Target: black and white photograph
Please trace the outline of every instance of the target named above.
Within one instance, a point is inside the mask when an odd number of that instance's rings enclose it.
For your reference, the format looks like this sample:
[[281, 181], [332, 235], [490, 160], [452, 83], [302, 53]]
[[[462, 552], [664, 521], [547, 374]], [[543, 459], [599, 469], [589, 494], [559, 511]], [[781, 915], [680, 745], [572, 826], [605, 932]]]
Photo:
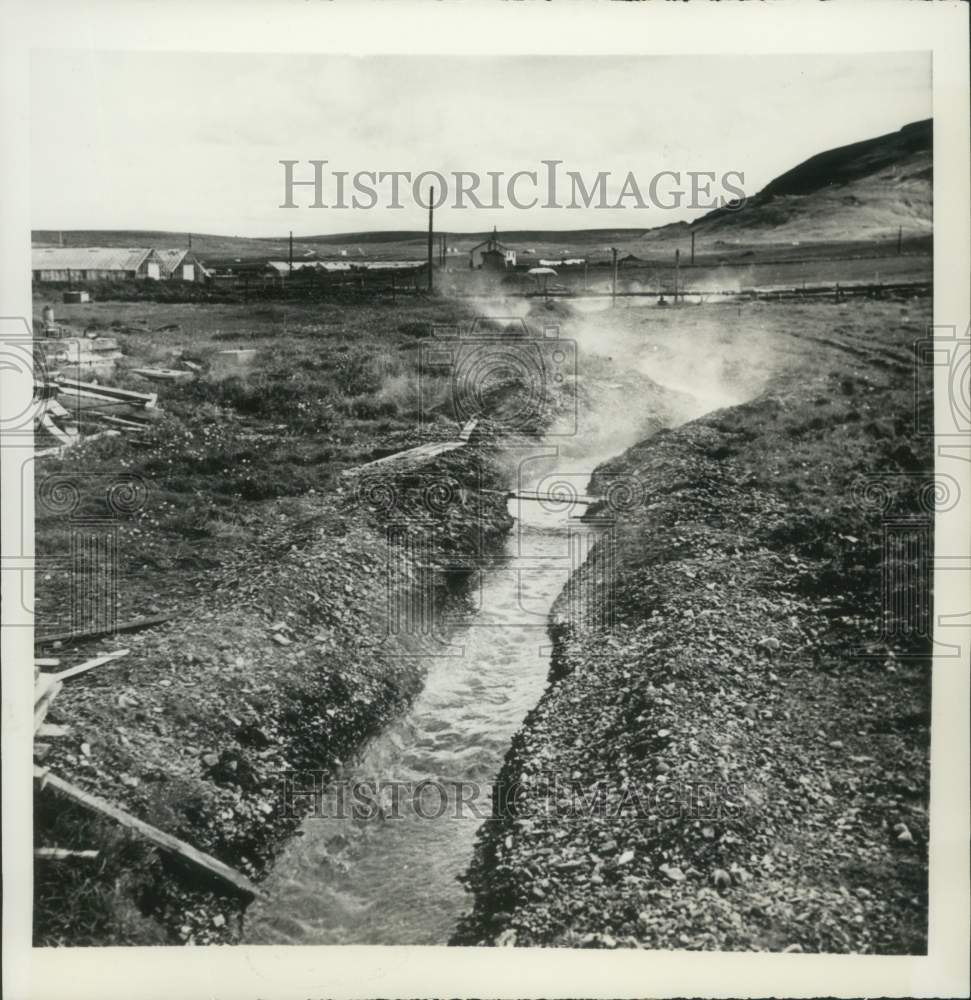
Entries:
[[[429, 51], [395, 44], [389, 23], [417, 32], [408, 12], [514, 35], [518, 10], [533, 24], [538, 8], [403, 4], [372, 45], [307, 34], [284, 51], [246, 3], [239, 16], [258, 28], [246, 46], [213, 33], [169, 23], [164, 42], [92, 30], [23, 52], [17, 154], [22, 232], [4, 243], [5, 295], [1, 362], [20, 393], [4, 421], [4, 497], [19, 513], [4, 529], [4, 670], [4, 785], [12, 769], [10, 691], [17, 685], [21, 845], [3, 856], [28, 918], [18, 941], [42, 962], [82, 961], [94, 977], [108, 954], [190, 967], [198, 996], [270, 996], [282, 982], [218, 983], [200, 960], [337, 963], [469, 961], [515, 976], [516, 963], [676, 959], [685, 970], [728, 953], [795, 964], [827, 957], [930, 962], [967, 936], [967, 718], [971, 349], [966, 318], [969, 211], [966, 119], [940, 109], [949, 66], [919, 32], [855, 48], [800, 3], [814, 47], [680, 46], [556, 51], [556, 40]], [[946, 3], [906, 13], [959, 36], [968, 9]], [[694, 995], [635, 976], [614, 987], [609, 995]], [[327, 995], [398, 995], [394, 973], [372, 986], [329, 985]], [[721, 995], [801, 995], [797, 984], [749, 994], [726, 973]], [[566, 995], [535, 971], [515, 995]], [[627, 24], [650, 23], [653, 4], [621, 4]], [[325, 31], [344, 11], [301, 14]], [[152, 997], [197, 994], [143, 982]]]

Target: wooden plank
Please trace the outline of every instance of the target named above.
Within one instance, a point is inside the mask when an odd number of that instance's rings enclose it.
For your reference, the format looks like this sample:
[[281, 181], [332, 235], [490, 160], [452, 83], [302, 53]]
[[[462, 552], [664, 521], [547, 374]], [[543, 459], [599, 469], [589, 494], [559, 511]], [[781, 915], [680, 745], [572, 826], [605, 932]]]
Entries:
[[157, 393], [147, 394], [89, 383], [59, 376], [55, 379], [59, 386], [80, 393], [106, 397], [124, 402], [132, 403], [149, 408], [156, 406], [157, 398]]
[[71, 730], [69, 726], [63, 726], [47, 723], [46, 722], [41, 724], [35, 732], [35, 736], [42, 739], [57, 738], [61, 738], [69, 735]]
[[93, 417], [112, 425], [134, 430], [143, 431], [147, 429], [148, 425], [143, 423], [114, 416], [94, 410], [89, 410], [85, 412], [85, 417]]
[[63, 445], [68, 445], [73, 444], [76, 440], [76, 431], [74, 435], [65, 432], [55, 424], [51, 415], [46, 413], [40, 419], [41, 427], [49, 434]]
[[85, 639], [114, 634], [118, 632], [134, 631], [149, 627], [166, 622], [176, 617], [175, 612], [144, 617], [117, 624], [113, 627], [58, 633], [42, 636], [35, 636], [34, 641], [35, 646], [58, 641], [70, 641], [78, 639]]
[[39, 847], [34, 849], [34, 857], [39, 859], [54, 860], [82, 859], [89, 860], [96, 860], [99, 856], [99, 850], [76, 850], [54, 847]]
[[70, 678], [86, 672], [97, 667], [127, 655], [131, 650], [124, 649], [105, 654], [69, 668], [54, 675], [54, 682], [61, 682]]
[[35, 666], [40, 667], [55, 667], [59, 666], [61, 662], [59, 658], [36, 658], [35, 656], [34, 661]]
[[35, 700], [34, 719], [34, 729], [35, 735], [45, 720], [48, 711], [54, 699], [60, 690], [61, 686], [58, 682], [49, 682], [42, 690], [40, 694]]
[[171, 835], [150, 825], [118, 807], [75, 786], [45, 769], [34, 765], [34, 776], [42, 788], [49, 788], [98, 815], [105, 817], [138, 834], [161, 849], [170, 852], [216, 879], [229, 885], [246, 895], [266, 899], [265, 894], [243, 875], [225, 864]]
[[132, 372], [146, 379], [164, 382], [184, 382], [193, 380], [196, 376], [190, 371], [171, 369], [133, 368]]

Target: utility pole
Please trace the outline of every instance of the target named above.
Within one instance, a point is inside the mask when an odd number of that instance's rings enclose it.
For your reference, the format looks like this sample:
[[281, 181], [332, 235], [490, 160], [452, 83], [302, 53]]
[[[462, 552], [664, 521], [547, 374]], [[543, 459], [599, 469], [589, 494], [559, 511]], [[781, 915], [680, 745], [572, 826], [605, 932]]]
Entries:
[[696, 234], [693, 230], [691, 233], [691, 255], [690, 262], [692, 266], [695, 264], [695, 238]]
[[191, 251], [192, 245], [192, 234], [188, 232], [188, 249], [190, 249]]
[[588, 260], [585, 256], [584, 261], [584, 291], [588, 291]]
[[612, 256], [612, 307], [616, 306], [617, 282], [617, 248], [613, 247], [611, 248]]
[[901, 255], [902, 249], [902, 226], [898, 227], [897, 248], [897, 255]]
[[293, 235], [291, 230], [289, 233], [288, 268], [288, 274], [292, 276], [293, 268]]
[[428, 268], [427, 287], [430, 293], [433, 289], [433, 215], [434, 187], [429, 188], [429, 206], [428, 229], [427, 252], [427, 264]]
[[676, 249], [675, 254], [674, 292], [674, 305], [678, 304], [679, 284], [680, 254], [680, 249]]

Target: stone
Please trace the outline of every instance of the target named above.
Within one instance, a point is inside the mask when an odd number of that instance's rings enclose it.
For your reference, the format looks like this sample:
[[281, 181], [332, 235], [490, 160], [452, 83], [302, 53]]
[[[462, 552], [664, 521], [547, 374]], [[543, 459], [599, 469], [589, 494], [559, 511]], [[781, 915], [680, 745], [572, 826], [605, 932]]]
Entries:
[[676, 882], [685, 881], [685, 875], [678, 866], [662, 865], [658, 869], [670, 880]]

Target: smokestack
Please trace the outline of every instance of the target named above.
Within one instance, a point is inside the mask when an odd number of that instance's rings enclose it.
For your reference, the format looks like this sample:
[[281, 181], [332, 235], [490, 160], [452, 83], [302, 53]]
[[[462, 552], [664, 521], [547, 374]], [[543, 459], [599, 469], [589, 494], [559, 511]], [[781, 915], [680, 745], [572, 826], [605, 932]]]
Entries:
[[192, 245], [192, 234], [188, 232], [188, 249], [190, 249], [191, 251]]

